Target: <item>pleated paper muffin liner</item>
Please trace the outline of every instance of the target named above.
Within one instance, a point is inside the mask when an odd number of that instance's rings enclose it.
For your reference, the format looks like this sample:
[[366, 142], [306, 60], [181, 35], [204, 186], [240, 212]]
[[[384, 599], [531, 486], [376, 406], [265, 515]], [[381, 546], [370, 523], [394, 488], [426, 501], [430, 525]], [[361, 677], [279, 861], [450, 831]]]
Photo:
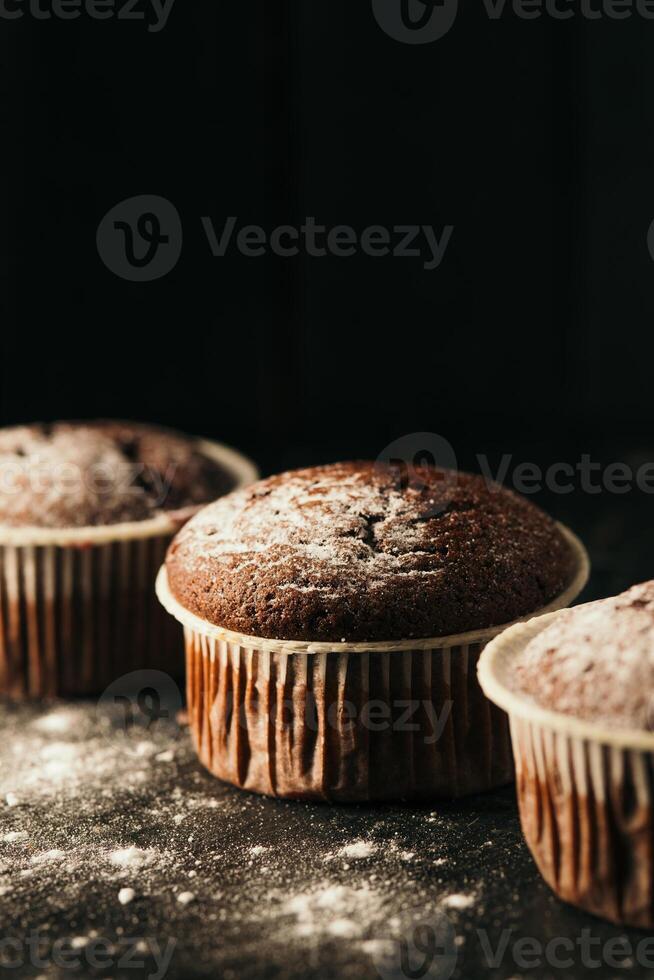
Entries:
[[[162, 611], [154, 596], [153, 583], [173, 535], [199, 507], [184, 511], [183, 520], [164, 513], [145, 521], [93, 527], [56, 529], [0, 527], [0, 694], [16, 699], [97, 694], [122, 674], [145, 667], [161, 670], [180, 677], [183, 667], [180, 651], [181, 632]], [[240, 487], [256, 479], [256, 469], [245, 457], [222, 445], [200, 440], [198, 450], [222, 465]]]
[[[157, 593], [164, 607], [184, 625], [187, 672], [187, 697], [191, 731], [200, 760], [215, 776], [244, 789], [278, 797], [340, 802], [451, 798], [486, 790], [512, 781], [513, 770], [507, 717], [483, 696], [476, 677], [476, 664], [484, 645], [504, 627], [496, 627], [448, 637], [383, 643], [313, 643], [264, 639], [222, 629], [187, 611], [171, 594], [164, 566], [157, 579]], [[562, 529], [578, 557], [575, 580], [547, 609], [564, 607], [577, 595], [587, 580], [588, 564], [584, 548], [566, 529]]]
[[645, 928], [654, 927], [654, 733], [613, 729], [541, 708], [511, 687], [510, 680], [513, 663], [528, 642], [552, 622], [555, 613], [511, 628], [488, 645], [479, 663], [479, 682], [490, 700], [509, 713], [521, 823], [524, 835], [542, 876], [561, 899], [613, 922]]

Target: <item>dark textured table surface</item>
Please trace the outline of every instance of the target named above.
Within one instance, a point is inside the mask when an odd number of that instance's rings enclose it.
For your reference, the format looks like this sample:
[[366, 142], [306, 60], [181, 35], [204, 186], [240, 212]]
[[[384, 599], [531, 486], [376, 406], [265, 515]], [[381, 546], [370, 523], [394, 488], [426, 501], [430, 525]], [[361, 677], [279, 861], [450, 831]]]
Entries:
[[[512, 788], [459, 803], [427, 807], [332, 807], [281, 802], [248, 795], [220, 784], [196, 765], [186, 730], [170, 720], [124, 731], [121, 718], [93, 705], [56, 705], [45, 711], [28, 708], [3, 711], [1, 859], [2, 925], [4, 971], [17, 976], [81, 976], [256, 977], [420, 977], [613, 976], [625, 970], [624, 954], [596, 969], [592, 964], [606, 958], [605, 942], [624, 932], [558, 903], [541, 880], [521, 839]], [[574, 953], [554, 949], [564, 968], [535, 945], [515, 946], [521, 938], [544, 944], [557, 935], [577, 942]], [[627, 931], [635, 959], [642, 933]], [[415, 971], [401, 968], [402, 941]]]
[[[62, 977], [95, 976], [194, 978], [371, 978], [586, 977], [649, 976], [654, 971], [654, 944], [644, 933], [616, 928], [559, 903], [542, 881], [522, 840], [512, 788], [458, 803], [429, 806], [332, 807], [281, 802], [243, 794], [216, 781], [196, 763], [185, 726], [176, 723], [173, 690], [170, 712], [150, 725], [152, 711], [135, 709], [135, 724], [126, 724], [124, 712], [101, 702], [0, 709], [0, 966], [8, 976]], [[649, 498], [591, 501], [570, 515], [559, 510], [589, 544], [596, 571], [585, 598], [608, 594], [654, 574]], [[546, 944], [558, 937], [568, 946]]]

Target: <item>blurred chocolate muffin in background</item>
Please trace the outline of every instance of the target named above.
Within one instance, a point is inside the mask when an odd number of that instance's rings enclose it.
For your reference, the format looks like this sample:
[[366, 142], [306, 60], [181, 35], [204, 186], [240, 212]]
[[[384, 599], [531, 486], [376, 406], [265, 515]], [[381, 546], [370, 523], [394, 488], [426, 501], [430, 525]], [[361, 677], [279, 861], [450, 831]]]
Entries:
[[0, 430], [0, 692], [17, 698], [95, 693], [126, 671], [148, 666], [181, 673], [174, 648], [180, 637], [171, 633], [151, 595], [154, 575], [172, 535], [201, 505], [256, 477], [254, 464], [232, 449], [168, 430], [139, 423], [100, 421], [25, 425]]

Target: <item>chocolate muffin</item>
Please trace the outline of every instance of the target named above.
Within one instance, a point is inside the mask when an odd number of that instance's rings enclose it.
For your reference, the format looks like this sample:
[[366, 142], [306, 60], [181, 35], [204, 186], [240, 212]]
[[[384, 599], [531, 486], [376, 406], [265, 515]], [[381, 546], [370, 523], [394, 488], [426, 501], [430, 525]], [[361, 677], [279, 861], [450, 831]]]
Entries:
[[[395, 468], [367, 461], [312, 468], [278, 475], [222, 498], [197, 514], [173, 540], [159, 582], [159, 594], [165, 606], [186, 625], [188, 696], [194, 733], [201, 758], [214, 773], [238, 785], [276, 795], [327, 800], [356, 800], [455, 796], [508, 782], [512, 773], [506, 718], [481, 696], [474, 669], [481, 646], [509, 622], [565, 603], [581, 589], [587, 570], [584, 551], [574, 537], [528, 501], [478, 476], [426, 468], [418, 486], [406, 482]], [[387, 722], [373, 725], [369, 716], [371, 703], [383, 706]]]
[[251, 464], [232, 450], [157, 427], [125, 422], [101, 421], [40, 424], [0, 429], [0, 693], [34, 697], [95, 693], [125, 671], [147, 665], [173, 669], [175, 636], [151, 599], [151, 582], [172, 535], [201, 505], [256, 476]]
[[149, 519], [161, 512], [192, 510], [234, 489], [236, 478], [222, 463], [200, 451], [198, 442], [162, 428], [132, 423], [106, 422], [40, 424], [0, 430], [0, 526], [55, 528], [102, 526]]
[[545, 879], [561, 898], [612, 921], [642, 927], [654, 926], [654, 854], [651, 843], [654, 832], [654, 581], [635, 586], [622, 595], [558, 612], [508, 630], [488, 646], [479, 665], [480, 682], [490, 699], [510, 713], [521, 818], [525, 838]]

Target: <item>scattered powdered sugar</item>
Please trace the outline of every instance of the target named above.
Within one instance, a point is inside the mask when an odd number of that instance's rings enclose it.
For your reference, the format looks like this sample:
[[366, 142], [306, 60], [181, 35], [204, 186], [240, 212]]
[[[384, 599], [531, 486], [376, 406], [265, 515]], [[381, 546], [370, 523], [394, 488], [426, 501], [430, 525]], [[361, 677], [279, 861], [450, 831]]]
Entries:
[[5, 428], [0, 431], [0, 522], [11, 526], [72, 527], [113, 524], [128, 520], [143, 520], [169, 508], [176, 510], [213, 500], [231, 488], [233, 482], [229, 474], [194, 441], [172, 431], [143, 425], [119, 422], [60, 423]]
[[[414, 918], [449, 913], [456, 924], [477, 910], [447, 904], [460, 888], [431, 872], [436, 862], [464, 847], [461, 818], [438, 815], [439, 828], [427, 822], [424, 810], [390, 806], [355, 816], [350, 808], [311, 807], [243, 794], [210, 777], [198, 764], [187, 733], [169, 722], [130, 734], [113, 728], [92, 706], [75, 705], [40, 713], [26, 706], [10, 716], [0, 707], [7, 735], [0, 747], [0, 801], [13, 792], [24, 805], [0, 807], [0, 896], [0, 931], [14, 921], [47, 928], [52, 938], [62, 934], [90, 944], [99, 936], [117, 945], [123, 935], [139, 941], [146, 952], [174, 940], [181, 965], [171, 976], [193, 975], [200, 949], [207, 960], [206, 975], [224, 975], [233, 951], [282, 975], [289, 961], [304, 963], [308, 956], [327, 955], [335, 974], [341, 975], [339, 957], [357, 957], [363, 972], [375, 948], [410, 937]], [[40, 725], [37, 720], [68, 714], [68, 724]], [[155, 756], [172, 751], [176, 765], [160, 764]], [[487, 830], [475, 846], [489, 838]]]
[[372, 841], [358, 840], [339, 849], [337, 853], [338, 857], [353, 859], [362, 859], [372, 856], [377, 850], [376, 846]]
[[475, 904], [477, 898], [473, 895], [469, 894], [454, 893], [445, 897], [442, 901], [442, 905], [447, 908], [455, 910], [461, 910], [469, 908]]
[[356, 937], [360, 934], [360, 927], [354, 921], [347, 919], [335, 919], [328, 925], [328, 932], [332, 935], [350, 939]]
[[379, 893], [366, 884], [356, 887], [334, 884], [324, 881], [317, 888], [293, 895], [284, 901], [278, 911], [283, 916], [290, 916], [295, 920], [290, 929], [291, 935], [310, 937], [315, 940], [325, 933], [350, 938], [361, 935], [380, 914], [383, 907], [383, 900]]
[[552, 622], [532, 639], [515, 659], [507, 679], [511, 686], [529, 695], [542, 706], [584, 719], [630, 729], [654, 731], [654, 580], [634, 586], [619, 596], [584, 604], [558, 613]]
[[56, 708], [37, 716], [16, 731], [6, 749], [9, 764], [2, 780], [7, 787], [4, 796], [7, 806], [18, 809], [30, 805], [36, 798], [51, 797], [63, 794], [68, 798], [86, 796], [90, 788], [101, 790], [115, 785], [126, 791], [137, 788], [150, 779], [152, 755], [159, 755], [163, 763], [176, 757], [168, 742], [161, 744], [138, 736], [144, 729], [123, 730], [124, 714], [117, 710], [113, 715], [102, 706], [94, 717], [80, 707]]
[[[427, 501], [403, 487], [400, 481], [379, 470], [376, 479], [374, 465], [340, 464], [330, 468], [300, 471], [264, 481], [252, 490], [239, 491], [210, 505], [187, 524], [179, 536], [177, 546], [183, 550], [187, 561], [201, 563], [207, 559], [229, 563], [230, 572], [239, 573], [249, 569], [263, 571], [288, 564], [291, 553], [307, 568], [322, 566], [350, 571], [365, 563], [367, 576], [386, 575], [394, 571], [434, 574], [438, 569], [424, 567], [424, 562], [410, 569], [405, 562], [418, 558], [435, 560], [421, 508], [440, 513], [435, 500]], [[302, 591], [327, 591], [329, 587], [319, 581], [281, 582], [280, 587]], [[442, 496], [451, 490], [451, 478], [434, 478], [434, 497]], [[445, 515], [446, 524], [452, 517]]]
[[380, 958], [385, 955], [393, 952], [394, 948], [392, 941], [387, 939], [372, 939], [361, 942], [361, 950], [374, 959]]
[[62, 734], [73, 731], [78, 716], [75, 711], [64, 709], [55, 709], [35, 719], [32, 723], [31, 727], [37, 731], [46, 734]]
[[32, 864], [41, 864], [54, 861], [60, 861], [64, 860], [66, 856], [66, 852], [60, 849], [52, 849], [35, 854], [31, 859]]
[[139, 868], [152, 863], [156, 858], [156, 852], [151, 849], [142, 849], [137, 847], [131, 846], [132, 847], [120, 848], [112, 852], [108, 856], [108, 860], [113, 864], [122, 868]]

